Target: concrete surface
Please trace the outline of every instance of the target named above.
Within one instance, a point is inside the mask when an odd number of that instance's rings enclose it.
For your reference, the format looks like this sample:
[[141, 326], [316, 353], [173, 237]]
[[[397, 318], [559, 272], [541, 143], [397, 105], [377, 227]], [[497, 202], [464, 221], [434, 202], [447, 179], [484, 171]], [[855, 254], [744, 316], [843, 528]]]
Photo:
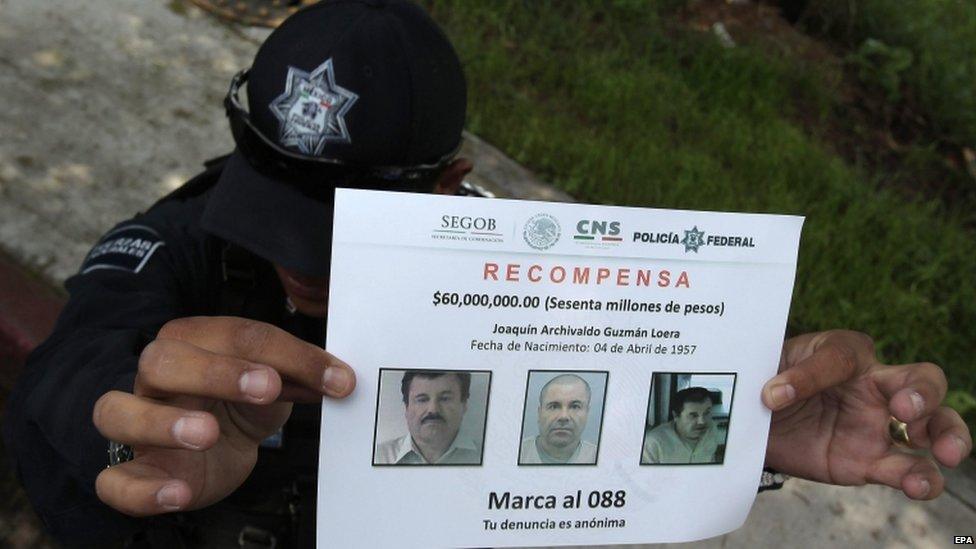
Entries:
[[[82, 3], [70, 0], [0, 0], [0, 246], [16, 261], [55, 285], [74, 272], [93, 241], [114, 223], [143, 208], [199, 170], [201, 160], [230, 150], [231, 142], [220, 103], [232, 74], [247, 65], [266, 30], [239, 29], [219, 23], [181, 1], [91, 0]], [[954, 535], [976, 535], [976, 474], [971, 461], [949, 481], [951, 492], [931, 503], [912, 502], [893, 490], [878, 487], [840, 488], [793, 480], [781, 491], [760, 495], [743, 529], [693, 545], [705, 547], [791, 547], [826, 546], [943, 547], [951, 544]], [[479, 166], [471, 180], [502, 196], [518, 195], [558, 200], [571, 198], [535, 181], [531, 174], [472, 136], [464, 149]], [[28, 289], [12, 293], [41, 294], [40, 290]], [[21, 532], [16, 539], [38, 540]], [[703, 513], [709, 499], [703, 495]]]
[[0, 3], [0, 88], [4, 102], [0, 112], [0, 242], [18, 260], [57, 282], [74, 272], [93, 241], [114, 223], [142, 208], [198, 171], [202, 160], [228, 151], [233, 146], [220, 105], [233, 73], [248, 65], [260, 36], [250, 39], [193, 9], [184, 9], [179, 2], [96, 0], [83, 2], [6, 0]]
[[[88, 2], [4, 0], [0, 1], [0, 129], [0, 242], [17, 260], [57, 282], [73, 273], [93, 242], [113, 224], [143, 208], [200, 170], [202, 161], [231, 150], [232, 142], [221, 105], [232, 75], [248, 66], [267, 29], [240, 29], [220, 23], [182, 1], [93, 0]], [[484, 151], [491, 147], [474, 137], [464, 149], [485, 159], [471, 179], [507, 196], [516, 196], [532, 177], [517, 164]], [[535, 195], [568, 201], [568, 195], [542, 187]]]

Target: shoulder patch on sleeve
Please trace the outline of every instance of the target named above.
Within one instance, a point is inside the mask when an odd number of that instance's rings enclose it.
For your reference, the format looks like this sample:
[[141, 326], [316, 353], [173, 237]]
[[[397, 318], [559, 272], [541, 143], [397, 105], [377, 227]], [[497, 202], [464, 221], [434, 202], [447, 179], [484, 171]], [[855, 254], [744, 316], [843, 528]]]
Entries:
[[151, 227], [139, 224], [125, 224], [110, 231], [96, 244], [86, 257], [78, 274], [85, 274], [98, 269], [108, 269], [121, 270], [133, 273], [139, 273], [146, 265], [158, 247], [165, 245], [164, 241], [157, 231]]

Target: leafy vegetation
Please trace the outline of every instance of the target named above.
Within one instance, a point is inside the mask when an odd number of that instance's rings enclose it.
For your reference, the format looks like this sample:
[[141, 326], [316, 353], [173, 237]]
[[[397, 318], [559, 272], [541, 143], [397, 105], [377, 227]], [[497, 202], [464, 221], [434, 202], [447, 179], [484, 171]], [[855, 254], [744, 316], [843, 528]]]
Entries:
[[888, 0], [810, 0], [801, 21], [808, 29], [834, 39], [852, 49], [859, 49], [870, 43], [911, 53], [913, 57], [901, 76], [905, 85], [913, 91], [938, 135], [962, 145], [976, 148], [976, 4], [970, 0], [914, 0], [907, 2], [892, 2]]

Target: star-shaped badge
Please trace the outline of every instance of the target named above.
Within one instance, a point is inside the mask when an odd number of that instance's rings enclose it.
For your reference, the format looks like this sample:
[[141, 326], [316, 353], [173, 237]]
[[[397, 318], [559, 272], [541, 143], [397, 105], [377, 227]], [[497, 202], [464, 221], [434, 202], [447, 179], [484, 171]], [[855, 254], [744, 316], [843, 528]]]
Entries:
[[700, 246], [704, 245], [704, 231], [699, 231], [695, 225], [692, 230], [684, 230], [685, 236], [680, 242], [685, 245], [685, 252], [692, 251], [697, 253]]
[[344, 116], [358, 99], [358, 95], [337, 85], [335, 81], [332, 59], [330, 58], [310, 73], [291, 66], [288, 71], [285, 92], [270, 102], [269, 107], [280, 123], [279, 141], [283, 146], [296, 149], [301, 153], [309, 155], [319, 155], [327, 142], [340, 143], [351, 143], [351, 138], [345, 123]]

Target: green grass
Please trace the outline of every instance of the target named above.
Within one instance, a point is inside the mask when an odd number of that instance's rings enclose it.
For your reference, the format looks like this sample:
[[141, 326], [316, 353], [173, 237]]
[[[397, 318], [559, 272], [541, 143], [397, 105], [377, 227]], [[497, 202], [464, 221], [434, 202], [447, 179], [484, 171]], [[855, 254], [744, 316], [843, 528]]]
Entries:
[[489, 3], [436, 1], [427, 4], [457, 46], [469, 80], [469, 129], [582, 201], [624, 205], [801, 214], [807, 216], [789, 329], [794, 333], [842, 327], [866, 332], [876, 337], [882, 359], [893, 362], [934, 361], [944, 366], [956, 395], [971, 395], [976, 387], [974, 334], [976, 330], [976, 244], [973, 209], [938, 201], [921, 201], [890, 187], [859, 167], [848, 165], [812, 132], [796, 123], [799, 109], [825, 120], [835, 106], [834, 89], [824, 72], [758, 48], [722, 49], [712, 37], [667, 25], [667, 13], [644, 8], [643, 2], [530, 2], [499, 0]]
[[810, 0], [802, 23], [812, 30], [833, 38], [853, 50], [860, 50], [874, 41], [885, 45], [892, 51], [903, 50], [911, 54], [911, 64], [899, 73], [899, 80], [911, 89], [924, 113], [933, 125], [933, 133], [963, 146], [976, 147], [976, 3], [971, 0], [914, 0], [899, 2], [892, 0]]

